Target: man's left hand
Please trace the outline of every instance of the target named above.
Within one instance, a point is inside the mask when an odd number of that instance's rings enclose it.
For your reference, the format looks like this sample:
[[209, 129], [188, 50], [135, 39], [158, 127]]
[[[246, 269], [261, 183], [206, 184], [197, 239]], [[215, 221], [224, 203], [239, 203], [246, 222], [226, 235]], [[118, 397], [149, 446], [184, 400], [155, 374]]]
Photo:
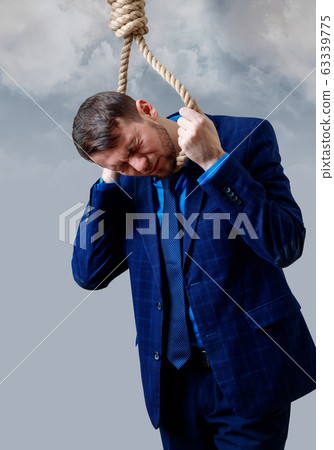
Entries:
[[226, 153], [221, 146], [218, 134], [212, 121], [206, 116], [204, 114], [197, 105], [197, 112], [187, 107], [182, 107], [179, 112], [181, 116], [177, 121], [178, 127], [178, 144], [188, 157], [202, 167], [205, 171]]

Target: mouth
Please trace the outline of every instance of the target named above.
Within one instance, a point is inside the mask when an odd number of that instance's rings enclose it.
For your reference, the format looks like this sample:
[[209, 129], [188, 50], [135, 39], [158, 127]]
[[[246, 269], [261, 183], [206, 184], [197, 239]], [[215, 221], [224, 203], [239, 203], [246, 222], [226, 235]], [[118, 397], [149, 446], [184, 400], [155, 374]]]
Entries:
[[159, 159], [158, 159], [153, 169], [154, 170], [152, 170], [146, 175], [150, 176], [154, 175], [159, 169]]

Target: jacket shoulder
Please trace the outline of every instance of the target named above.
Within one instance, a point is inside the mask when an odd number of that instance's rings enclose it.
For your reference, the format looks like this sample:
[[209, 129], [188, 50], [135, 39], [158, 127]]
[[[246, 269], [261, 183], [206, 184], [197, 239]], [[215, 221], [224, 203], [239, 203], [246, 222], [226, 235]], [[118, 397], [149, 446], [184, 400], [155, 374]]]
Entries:
[[208, 115], [208, 118], [212, 120], [215, 126], [224, 150], [229, 153], [238, 150], [234, 155], [238, 155], [239, 158], [244, 158], [247, 152], [249, 141], [253, 142], [251, 146], [253, 149], [259, 145], [254, 145], [254, 141], [258, 144], [263, 140], [276, 144], [276, 137], [272, 126], [268, 121], [260, 118], [252, 117], [241, 117], [221, 115]]
[[231, 129], [235, 131], [239, 130], [241, 132], [247, 130], [251, 130], [260, 125], [264, 124], [264, 126], [268, 126], [272, 128], [272, 127], [268, 120], [260, 118], [254, 117], [241, 117], [237, 116], [217, 115], [212, 115], [206, 114], [215, 124], [217, 129], [223, 127], [226, 129]]

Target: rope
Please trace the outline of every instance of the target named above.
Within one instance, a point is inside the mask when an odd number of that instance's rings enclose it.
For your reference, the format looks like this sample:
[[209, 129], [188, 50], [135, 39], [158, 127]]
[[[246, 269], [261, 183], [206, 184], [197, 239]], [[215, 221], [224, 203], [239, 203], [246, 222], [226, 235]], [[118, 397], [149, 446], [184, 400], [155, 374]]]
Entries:
[[[106, 0], [111, 5], [110, 22], [110, 27], [115, 33], [116, 37], [120, 37], [124, 38], [124, 42], [122, 50], [117, 92], [126, 94], [127, 82], [127, 77], [132, 41], [134, 40], [145, 59], [158, 74], [175, 89], [186, 106], [195, 110], [196, 108], [194, 100], [188, 91], [181, 82], [168, 70], [161, 64], [153, 54], [146, 43], [144, 36], [149, 30], [147, 26], [148, 21], [145, 15], [145, 0]], [[182, 166], [188, 158], [182, 150], [176, 160], [177, 166]]]

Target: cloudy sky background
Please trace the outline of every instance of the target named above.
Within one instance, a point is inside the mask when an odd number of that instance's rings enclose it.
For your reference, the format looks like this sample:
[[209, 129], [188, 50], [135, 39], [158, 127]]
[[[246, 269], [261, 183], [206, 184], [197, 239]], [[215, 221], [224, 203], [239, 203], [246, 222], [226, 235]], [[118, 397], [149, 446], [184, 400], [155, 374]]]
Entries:
[[[90, 187], [100, 175], [99, 168], [80, 159], [69, 137], [75, 113], [84, 99], [98, 91], [116, 90], [121, 42], [108, 27], [109, 6], [102, 0], [69, 0], [12, 2], [3, 0], [0, 24], [0, 187], [2, 207], [1, 233], [2, 241], [1, 264], [2, 286], [0, 324], [0, 382], [1, 448], [16, 450], [23, 448], [54, 449], [160, 448], [158, 433], [152, 429], [146, 414], [141, 386], [128, 275], [124, 274], [105, 290], [91, 294], [6, 380], [7, 375], [90, 293], [75, 285], [70, 272], [71, 244], [59, 240], [58, 215], [79, 202], [86, 203]], [[315, 0], [168, 0], [148, 0], [146, 8], [150, 31], [146, 39], [155, 56], [185, 84], [200, 106], [206, 113], [268, 118], [275, 128], [286, 173], [290, 179], [294, 196], [302, 209], [307, 230], [307, 239], [303, 257], [285, 272], [314, 336], [315, 257], [315, 71]], [[135, 98], [141, 97], [155, 104], [161, 116], [177, 111], [182, 105], [178, 95], [148, 65], [134, 45], [130, 63], [128, 93]], [[314, 394], [295, 403], [287, 449], [314, 449]], [[52, 118], [59, 127], [25, 94], [24, 89]], [[275, 110], [275, 108], [306, 78], [304, 82]]]

